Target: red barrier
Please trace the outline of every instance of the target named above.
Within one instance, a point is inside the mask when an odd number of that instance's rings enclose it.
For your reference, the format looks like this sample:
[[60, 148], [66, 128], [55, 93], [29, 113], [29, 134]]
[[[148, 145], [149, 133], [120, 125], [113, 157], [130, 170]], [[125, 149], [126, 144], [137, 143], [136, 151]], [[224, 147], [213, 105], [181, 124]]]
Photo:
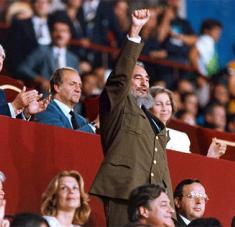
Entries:
[[[196, 153], [203, 154], [201, 155], [206, 155], [210, 144], [212, 142], [212, 138], [222, 139], [227, 141], [234, 142], [235, 140], [235, 134], [233, 133], [226, 133], [211, 129], [196, 126], [192, 126], [181, 121], [177, 120], [171, 120], [169, 127], [178, 130], [185, 132], [186, 132], [190, 139], [191, 143], [191, 152]], [[229, 146], [227, 146], [227, 150], [225, 155], [221, 157], [222, 159], [231, 160], [235, 161], [235, 147]]]
[[[6, 174], [7, 178], [5, 185], [4, 184], [7, 200], [7, 213], [10, 214], [22, 211], [39, 211], [41, 195], [51, 178], [60, 171], [66, 169], [76, 169], [83, 175], [85, 182], [86, 190], [88, 190], [103, 158], [102, 153], [99, 136], [40, 124], [13, 119], [1, 116], [0, 119], [0, 145], [0, 170]], [[230, 221], [235, 212], [235, 199], [234, 195], [235, 187], [235, 163], [227, 160], [216, 160], [208, 158], [195, 154], [185, 154], [173, 151], [168, 151], [168, 158], [172, 180], [174, 186], [181, 180], [188, 177], [200, 179], [205, 186], [210, 200], [207, 205], [206, 212], [206, 216], [214, 216], [220, 219], [225, 226], [229, 226]], [[89, 226], [104, 226], [104, 216], [102, 204], [92, 198], [91, 204], [92, 208], [92, 218]]]

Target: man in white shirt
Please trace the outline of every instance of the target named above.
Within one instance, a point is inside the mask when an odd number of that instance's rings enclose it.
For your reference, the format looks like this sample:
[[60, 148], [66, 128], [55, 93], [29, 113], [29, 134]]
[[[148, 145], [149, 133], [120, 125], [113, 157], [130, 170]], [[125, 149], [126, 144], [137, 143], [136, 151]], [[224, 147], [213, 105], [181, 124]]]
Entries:
[[208, 201], [208, 197], [205, 190], [204, 186], [201, 184], [199, 180], [195, 179], [185, 179], [178, 184], [175, 189], [174, 194], [175, 205], [177, 214], [177, 218], [178, 222], [176, 224], [177, 227], [184, 227], [188, 225], [192, 220], [199, 218], [201, 218], [204, 214], [206, 206], [206, 202]]

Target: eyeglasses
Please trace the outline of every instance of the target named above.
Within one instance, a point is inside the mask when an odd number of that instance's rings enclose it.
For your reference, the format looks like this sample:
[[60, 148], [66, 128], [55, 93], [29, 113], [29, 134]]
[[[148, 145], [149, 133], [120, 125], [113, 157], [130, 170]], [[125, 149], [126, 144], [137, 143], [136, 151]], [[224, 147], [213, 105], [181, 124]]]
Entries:
[[199, 199], [205, 201], [203, 202], [207, 202], [209, 199], [207, 195], [203, 193], [197, 192], [193, 192], [193, 191], [191, 192], [187, 195], [183, 195], [183, 197], [185, 197], [191, 200]]

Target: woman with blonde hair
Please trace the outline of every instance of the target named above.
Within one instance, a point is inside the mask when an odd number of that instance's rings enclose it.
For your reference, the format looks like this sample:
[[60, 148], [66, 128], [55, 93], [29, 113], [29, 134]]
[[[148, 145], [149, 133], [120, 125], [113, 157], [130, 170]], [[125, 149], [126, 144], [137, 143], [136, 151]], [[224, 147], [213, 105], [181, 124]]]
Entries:
[[[173, 94], [171, 91], [165, 88], [159, 86], [155, 86], [150, 88], [150, 93], [153, 98], [153, 105], [150, 109], [150, 110], [154, 116], [158, 118], [166, 126], [168, 122], [172, 117], [176, 110]], [[166, 148], [186, 153], [191, 153], [190, 150], [190, 140], [187, 134], [183, 132], [169, 128], [167, 128], [169, 139]], [[226, 151], [226, 144], [221, 142], [217, 142], [216, 139], [213, 139], [210, 145], [207, 153], [207, 157], [216, 158], [220, 158]]]
[[42, 197], [41, 213], [48, 222], [51, 227], [75, 227], [84, 225], [88, 220], [91, 212], [90, 207], [88, 203], [89, 200], [88, 195], [84, 190], [84, 182], [82, 177], [79, 172], [73, 170], [69, 171], [63, 171], [58, 174], [52, 179]]

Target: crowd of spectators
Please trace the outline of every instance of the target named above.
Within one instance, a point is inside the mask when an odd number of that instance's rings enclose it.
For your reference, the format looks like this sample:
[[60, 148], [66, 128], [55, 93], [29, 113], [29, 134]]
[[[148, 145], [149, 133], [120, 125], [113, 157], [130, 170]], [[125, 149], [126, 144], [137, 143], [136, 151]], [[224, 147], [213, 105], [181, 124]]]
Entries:
[[[132, 3], [125, 0], [107, 1], [92, 1], [70, 0], [56, 2], [49, 0], [35, 0], [31, 1], [17, 1], [2, 7], [5, 11], [5, 16], [2, 20], [9, 25], [6, 43], [3, 43], [7, 56], [5, 63], [5, 68], [9, 75], [22, 81], [27, 85], [45, 93], [49, 88], [49, 78], [58, 67], [69, 66], [79, 70], [85, 88], [81, 101], [88, 96], [99, 95], [104, 86], [109, 71], [117, 55], [114, 51], [109, 57], [94, 50], [86, 49], [92, 44], [97, 44], [120, 48], [124, 40], [130, 25], [130, 9], [134, 7]], [[153, 64], [148, 61], [144, 63], [150, 78], [150, 85], [160, 85], [169, 89], [173, 90], [177, 108], [175, 117], [194, 125], [199, 125], [204, 127], [215, 128], [221, 131], [233, 132], [234, 116], [235, 112], [234, 103], [234, 62], [229, 63], [226, 68], [220, 68], [216, 48], [216, 43], [221, 35], [223, 26], [219, 21], [209, 18], [202, 21], [200, 35], [194, 32], [188, 20], [179, 15], [181, 0], [173, 1], [169, 0], [156, 3], [152, 1], [145, 2], [150, 8], [151, 18], [140, 33], [145, 45], [141, 53], [148, 56], [153, 60], [161, 59], [191, 65], [194, 71], [190, 72], [178, 69], [166, 66], [159, 64]], [[78, 40], [82, 46], [70, 45], [71, 40]], [[86, 113], [81, 105], [75, 108], [82, 113]], [[95, 75], [87, 77], [86, 73]], [[221, 120], [217, 123], [216, 116]]]
[[[117, 54], [113, 52], [109, 59], [95, 50], [89, 51], [90, 44], [96, 44], [120, 48], [125, 40], [131, 21], [129, 14], [130, 6], [126, 0], [117, 0], [113, 2], [94, 0], [67, 0], [59, 1], [52, 7], [52, 0], [15, 1], [6, 8], [4, 21], [8, 23], [9, 29], [5, 50], [0, 45], [0, 72], [5, 60], [5, 70], [8, 74], [26, 85], [43, 93], [45, 99], [35, 90], [26, 91], [25, 87], [12, 103], [8, 103], [1, 89], [0, 113], [15, 118], [20, 114], [22, 119], [35, 121], [51, 125], [94, 133], [99, 131], [99, 118], [98, 111], [93, 119], [87, 120], [85, 104], [87, 100], [98, 97], [104, 88]], [[163, 128], [167, 125], [169, 120], [174, 117], [194, 126], [198, 125], [224, 132], [235, 132], [235, 107], [234, 103], [235, 69], [234, 63], [229, 63], [225, 69], [220, 69], [215, 44], [219, 39], [223, 26], [219, 21], [208, 19], [202, 22], [200, 37], [195, 33], [187, 20], [180, 17], [178, 13], [181, 1], [168, 0], [158, 5], [151, 5], [149, 12], [151, 16], [144, 26], [140, 34], [145, 44], [142, 53], [156, 60], [161, 59], [191, 65], [194, 70], [190, 72], [179, 70], [176, 76], [174, 68], [145, 62], [145, 66], [149, 77], [145, 82], [152, 84], [151, 93], [154, 104], [150, 109], [151, 113], [160, 120]], [[64, 171], [56, 176], [49, 185], [47, 190], [43, 195], [41, 211], [48, 223], [39, 222], [38, 226], [73, 226], [84, 225], [89, 218], [90, 212], [88, 201], [88, 196], [84, 191], [84, 183], [81, 175], [74, 171]], [[160, 185], [146, 185], [136, 189], [130, 194], [128, 212], [130, 224], [126, 226], [157, 225], [175, 226], [172, 220], [174, 212], [165, 189]], [[176, 210], [179, 219], [194, 227], [193, 220], [203, 217], [206, 203], [208, 199], [203, 186], [198, 180], [187, 180], [176, 187], [174, 198]], [[190, 153], [190, 141], [184, 133], [185, 148], [179, 148], [172, 141], [183, 135], [171, 129], [167, 129], [171, 140], [167, 144], [167, 148]], [[226, 152], [226, 145], [213, 140], [208, 150], [208, 157], [218, 158]], [[1, 227], [10, 225], [3, 217], [5, 206], [4, 193], [0, 184], [0, 215]], [[79, 41], [82, 47], [70, 46], [71, 39]], [[161, 213], [167, 220], [162, 220], [160, 215], [155, 217], [153, 212]], [[135, 204], [142, 195], [146, 195], [139, 204]], [[13, 218], [12, 224], [25, 215]], [[32, 219], [40, 218], [32, 215]], [[30, 214], [26, 215], [30, 220]]]

